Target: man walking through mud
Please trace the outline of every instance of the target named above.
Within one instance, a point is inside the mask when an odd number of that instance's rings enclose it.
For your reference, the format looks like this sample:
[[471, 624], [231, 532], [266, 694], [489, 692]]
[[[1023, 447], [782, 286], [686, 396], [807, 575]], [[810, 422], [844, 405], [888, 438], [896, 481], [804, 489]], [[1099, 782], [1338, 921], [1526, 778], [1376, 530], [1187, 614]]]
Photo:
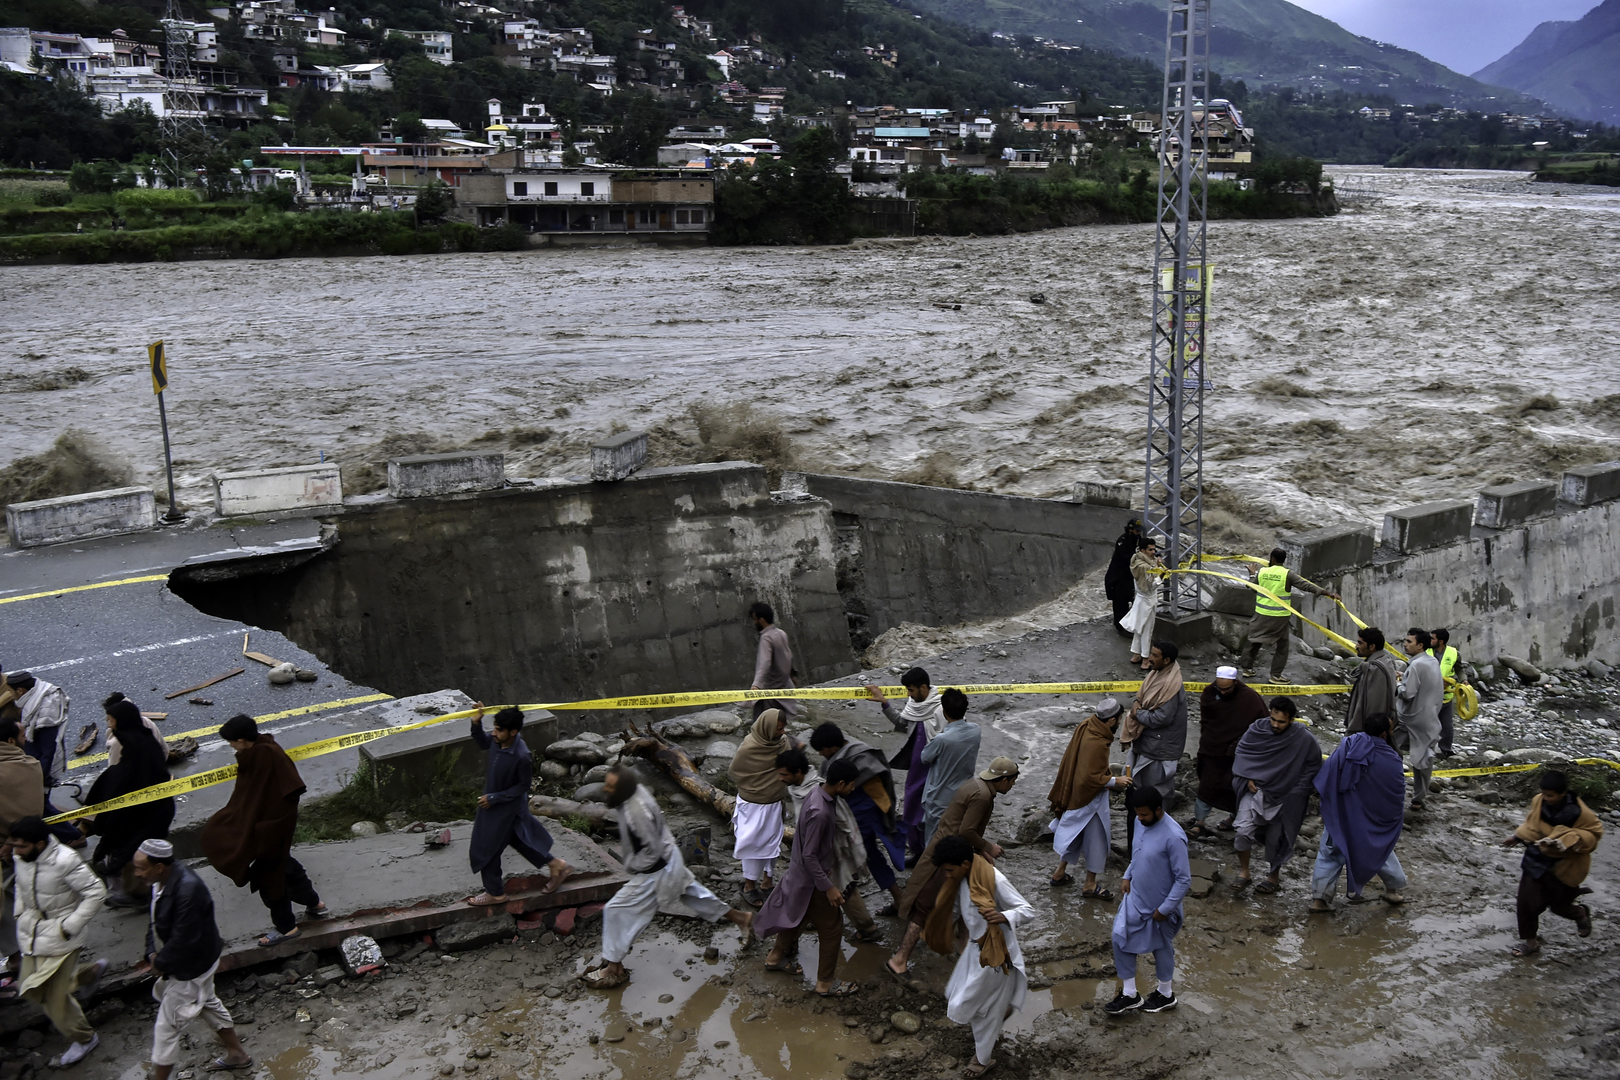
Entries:
[[1584, 938], [1592, 934], [1591, 911], [1576, 899], [1592, 890], [1581, 885], [1590, 871], [1591, 856], [1603, 836], [1603, 826], [1593, 811], [1570, 791], [1566, 774], [1551, 769], [1542, 774], [1539, 793], [1532, 801], [1524, 822], [1502, 842], [1504, 846], [1525, 846], [1517, 899], [1518, 943], [1510, 949], [1513, 956], [1528, 957], [1542, 950], [1538, 919], [1548, 910], [1575, 923], [1578, 936]]

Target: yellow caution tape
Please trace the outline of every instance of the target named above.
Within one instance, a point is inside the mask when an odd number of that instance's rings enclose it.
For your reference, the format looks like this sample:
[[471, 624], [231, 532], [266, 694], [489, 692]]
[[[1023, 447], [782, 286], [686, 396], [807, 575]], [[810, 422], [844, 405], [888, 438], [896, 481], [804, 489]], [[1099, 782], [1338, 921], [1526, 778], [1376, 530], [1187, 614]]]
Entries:
[[36, 599], [60, 596], [66, 594], [132, 584], [168, 580], [168, 574], [157, 574], [132, 577], [118, 580], [62, 588], [16, 596], [0, 598], [0, 605]]
[[[1544, 763], [1522, 763], [1504, 766], [1487, 766], [1434, 771], [1432, 775], [1436, 777], [1465, 777], [1534, 771], [1546, 767]], [[1576, 764], [1593, 766], [1603, 765], [1620, 772], [1620, 762], [1599, 758], [1579, 758], [1574, 760]]]

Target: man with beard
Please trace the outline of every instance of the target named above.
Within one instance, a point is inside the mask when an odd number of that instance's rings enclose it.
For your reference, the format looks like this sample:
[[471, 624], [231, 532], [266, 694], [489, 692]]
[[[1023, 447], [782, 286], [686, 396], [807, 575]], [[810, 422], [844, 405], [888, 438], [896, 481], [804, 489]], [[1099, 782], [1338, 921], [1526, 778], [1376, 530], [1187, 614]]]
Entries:
[[1385, 635], [1377, 626], [1359, 629], [1355, 649], [1362, 661], [1353, 674], [1345, 727], [1347, 735], [1364, 731], [1365, 720], [1372, 715], [1382, 715], [1393, 720], [1396, 715], [1396, 692], [1401, 676], [1395, 657], [1386, 649]]
[[813, 729], [809, 746], [830, 763], [847, 759], [855, 762], [858, 772], [856, 788], [844, 798], [859, 827], [867, 853], [868, 870], [877, 884], [891, 894], [893, 903], [877, 914], [887, 917], [897, 915], [901, 897], [896, 870], [904, 865], [902, 838], [897, 830], [898, 807], [891, 773], [885, 760], [875, 749], [860, 741], [848, 739], [835, 723], [826, 722]]
[[1234, 846], [1240, 861], [1240, 872], [1231, 887], [1238, 892], [1250, 883], [1250, 853], [1257, 842], [1262, 844], [1271, 868], [1266, 879], [1254, 887], [1257, 893], [1272, 894], [1280, 890], [1280, 871], [1293, 854], [1294, 846], [1322, 760], [1320, 745], [1308, 728], [1296, 721], [1297, 707], [1291, 698], [1281, 696], [1271, 699], [1269, 716], [1255, 720], [1239, 741], [1233, 765], [1233, 788], [1238, 800]]
[[[867, 943], [882, 942], [882, 934], [868, 908], [858, 886], [858, 879], [867, 875], [867, 857], [865, 843], [853, 813], [845, 799], [833, 799], [835, 814], [834, 857], [836, 869], [832, 876], [843, 894], [842, 914], [853, 927], [855, 940]], [[794, 820], [801, 813], [804, 799], [823, 782], [822, 774], [812, 774], [808, 758], [803, 749], [792, 749], [777, 755], [777, 775], [787, 789], [787, 796], [793, 806]]]
[[870, 697], [879, 704], [885, 717], [897, 731], [908, 733], [906, 741], [887, 763], [891, 769], [900, 769], [906, 772], [901, 826], [904, 830], [909, 861], [914, 863], [926, 845], [925, 824], [925, 800], [930, 768], [924, 755], [929, 743], [944, 731], [945, 719], [941, 710], [941, 696], [931, 685], [928, 673], [919, 667], [913, 667], [902, 676], [901, 683], [908, 696], [902, 709], [896, 709], [876, 684], [868, 684], [865, 688]]
[[1313, 900], [1308, 910], [1319, 914], [1333, 910], [1329, 901], [1341, 871], [1348, 869], [1347, 890], [1351, 903], [1365, 902], [1361, 891], [1374, 875], [1380, 876], [1385, 888], [1384, 900], [1391, 904], [1402, 904], [1407, 880], [1394, 849], [1402, 830], [1405, 783], [1400, 753], [1393, 748], [1391, 722], [1387, 716], [1377, 715], [1366, 718], [1365, 731], [1347, 736], [1323, 765], [1315, 778], [1324, 826], [1312, 879]]
[[1131, 571], [1131, 562], [1139, 547], [1141, 525], [1139, 519], [1132, 519], [1125, 524], [1124, 531], [1118, 539], [1104, 579], [1105, 593], [1113, 608], [1113, 622], [1117, 631], [1123, 636], [1130, 636], [1130, 632], [1119, 625], [1131, 608], [1135, 598], [1135, 583]]
[[621, 861], [629, 878], [603, 909], [602, 965], [586, 972], [580, 979], [594, 989], [611, 989], [629, 981], [623, 962], [639, 934], [649, 926], [658, 912], [691, 915], [713, 923], [723, 918], [742, 929], [744, 945], [751, 939], [754, 913], [733, 909], [696, 881], [685, 865], [679, 849], [651, 793], [640, 785], [628, 766], [610, 767], [604, 782], [605, 803], [618, 811]]
[[[1178, 661], [1179, 651], [1175, 642], [1163, 640], [1154, 643], [1148, 654], [1148, 672], [1121, 726], [1121, 747], [1126, 753], [1126, 771], [1134, 782], [1126, 797], [1126, 809], [1133, 808], [1136, 794], [1150, 786], [1158, 791], [1163, 805], [1171, 804], [1175, 791], [1174, 780], [1185, 745], [1189, 720], [1188, 699]], [[1127, 836], [1127, 858], [1136, 833], [1132, 829]]]
[[815, 928], [820, 945], [814, 992], [821, 997], [843, 997], [855, 992], [857, 986], [834, 979], [841, 943], [843, 892], [834, 876], [839, 872], [834, 840], [837, 832], [837, 800], [852, 791], [859, 769], [848, 759], [828, 765], [823, 783], [806, 794], [798, 819], [787, 873], [762, 906], [755, 927], [760, 936], [777, 936], [766, 963], [767, 969], [802, 976], [803, 970], [797, 956], [803, 926], [807, 924]]
[[[1173, 989], [1174, 958], [1173, 941], [1183, 923], [1183, 901], [1192, 883], [1186, 833], [1163, 811], [1161, 794], [1150, 786], [1136, 793], [1133, 857], [1122, 878], [1123, 895], [1111, 934], [1116, 969], [1123, 981], [1121, 992], [1103, 1010], [1113, 1017], [1138, 1009], [1155, 1014], [1178, 1006]], [[1138, 955], [1152, 953], [1158, 988], [1144, 1000], [1138, 992], [1136, 977]]]
[[1053, 847], [1060, 860], [1049, 881], [1054, 887], [1073, 883], [1065, 868], [1072, 862], [1084, 865], [1085, 876], [1081, 896], [1106, 901], [1113, 900], [1113, 893], [1096, 881], [1107, 860], [1111, 832], [1110, 791], [1129, 789], [1133, 781], [1128, 777], [1111, 775], [1109, 752], [1122, 709], [1115, 699], [1109, 697], [1098, 703], [1094, 714], [1074, 730], [1048, 795], [1050, 809], [1056, 816], [1050, 825], [1054, 835]]
[[1238, 742], [1254, 720], [1268, 715], [1265, 701], [1257, 692], [1241, 681], [1236, 666], [1217, 667], [1215, 680], [1204, 690], [1201, 698], [1200, 737], [1196, 760], [1198, 786], [1195, 804], [1195, 821], [1186, 831], [1191, 839], [1212, 839], [1216, 834], [1206, 823], [1211, 810], [1220, 809], [1229, 815], [1220, 828], [1232, 829], [1238, 804], [1232, 787], [1232, 765]]

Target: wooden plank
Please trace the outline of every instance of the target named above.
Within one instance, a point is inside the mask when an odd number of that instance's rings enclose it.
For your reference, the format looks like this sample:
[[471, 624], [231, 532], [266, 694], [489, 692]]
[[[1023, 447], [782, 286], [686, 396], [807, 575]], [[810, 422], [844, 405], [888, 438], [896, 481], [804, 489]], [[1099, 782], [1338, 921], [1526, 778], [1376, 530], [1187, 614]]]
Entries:
[[242, 654], [247, 658], [271, 667], [278, 666], [281, 662], [265, 654], [255, 651], [250, 651]]
[[216, 684], [234, 676], [244, 673], [246, 669], [240, 667], [231, 671], [192, 687], [165, 695], [165, 700], [171, 700], [177, 697], [192, 693]]
[[169, 712], [147, 712], [143, 711], [141, 715], [145, 718], [155, 721], [160, 721], [165, 720], [169, 717]]

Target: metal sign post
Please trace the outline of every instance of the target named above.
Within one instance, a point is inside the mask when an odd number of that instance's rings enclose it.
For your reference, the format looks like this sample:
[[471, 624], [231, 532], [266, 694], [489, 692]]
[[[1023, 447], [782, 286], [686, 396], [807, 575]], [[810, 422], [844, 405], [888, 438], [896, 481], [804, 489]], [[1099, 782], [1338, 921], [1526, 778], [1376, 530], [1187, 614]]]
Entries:
[[158, 400], [164, 444], [167, 479], [168, 509], [162, 517], [165, 522], [182, 522], [186, 516], [177, 509], [173, 476], [171, 448], [163, 392], [168, 384], [164, 343], [160, 340], [148, 346], [150, 370], [155, 394]]

